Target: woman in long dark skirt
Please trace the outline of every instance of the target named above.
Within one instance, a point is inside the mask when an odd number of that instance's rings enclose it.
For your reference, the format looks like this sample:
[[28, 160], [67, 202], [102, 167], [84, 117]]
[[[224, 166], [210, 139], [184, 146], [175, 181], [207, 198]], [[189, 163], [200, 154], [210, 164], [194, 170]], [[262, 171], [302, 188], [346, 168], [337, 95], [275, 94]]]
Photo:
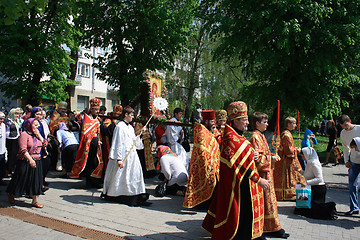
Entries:
[[17, 159], [18, 159], [14, 174], [8, 186], [7, 191], [9, 202], [12, 204], [16, 203], [14, 197], [25, 196], [32, 196], [32, 206], [39, 208], [44, 206], [37, 201], [38, 196], [42, 193], [43, 178], [42, 177], [42, 165], [40, 161], [41, 157], [40, 152], [42, 147], [46, 144], [46, 140], [41, 144], [39, 133], [37, 129], [39, 125], [39, 122], [33, 118], [29, 118], [24, 124], [25, 131], [22, 132], [19, 138], [19, 150], [17, 155]]
[[[46, 122], [42, 120], [45, 115], [43, 115], [43, 109], [39, 107], [34, 107], [32, 111], [30, 117], [31, 118], [35, 118], [39, 123], [39, 125], [38, 130], [41, 136], [39, 139], [43, 142], [43, 140], [47, 140], [47, 138], [49, 134], [49, 129]], [[46, 148], [43, 148], [40, 153], [42, 157], [41, 158], [42, 169], [43, 175], [43, 184], [44, 184], [43, 188], [43, 192], [47, 191], [49, 189], [46, 186], [48, 185], [45, 179], [50, 167], [50, 156], [49, 156]]]

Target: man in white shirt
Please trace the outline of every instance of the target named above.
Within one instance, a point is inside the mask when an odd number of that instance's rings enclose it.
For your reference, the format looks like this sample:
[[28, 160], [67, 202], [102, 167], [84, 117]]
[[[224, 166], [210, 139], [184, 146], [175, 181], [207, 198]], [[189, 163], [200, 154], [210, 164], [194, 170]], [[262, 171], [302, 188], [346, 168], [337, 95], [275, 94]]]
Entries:
[[338, 121], [343, 130], [341, 131], [340, 138], [343, 146], [343, 150], [345, 165], [348, 169], [349, 175], [349, 183], [350, 205], [350, 210], [344, 214], [348, 215], [359, 214], [359, 206], [358, 197], [357, 184], [354, 185], [360, 171], [360, 152], [355, 151], [355, 149], [350, 149], [350, 144], [353, 138], [360, 136], [360, 125], [355, 125], [351, 123], [351, 118], [347, 115], [343, 114], [338, 117]]
[[4, 123], [5, 115], [3, 112], [0, 112], [0, 185], [6, 185], [6, 184], [2, 179], [5, 177], [6, 167], [6, 127]]
[[[165, 134], [167, 138], [167, 141], [171, 150], [175, 153], [184, 165], [187, 170], [188, 170], [189, 166], [189, 159], [185, 150], [181, 144], [184, 138], [184, 132], [181, 126], [174, 126], [168, 125], [166, 128]], [[182, 119], [183, 111], [183, 110], [179, 108], [175, 108], [174, 111], [174, 117], [169, 120], [171, 121], [178, 122]]]

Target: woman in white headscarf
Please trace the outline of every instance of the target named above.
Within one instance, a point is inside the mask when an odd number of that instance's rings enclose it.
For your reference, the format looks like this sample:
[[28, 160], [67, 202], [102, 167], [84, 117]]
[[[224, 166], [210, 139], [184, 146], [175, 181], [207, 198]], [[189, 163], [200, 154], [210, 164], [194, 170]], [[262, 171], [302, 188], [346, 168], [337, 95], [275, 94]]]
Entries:
[[305, 170], [297, 169], [305, 177], [307, 185], [311, 185], [311, 209], [296, 208], [294, 213], [298, 214], [303, 215], [307, 217], [321, 219], [337, 219], [336, 214], [336, 210], [334, 202], [325, 203], [325, 198], [327, 189], [323, 178], [322, 167], [317, 154], [315, 150], [311, 147], [304, 147], [301, 151], [302, 158], [306, 161], [306, 165]]
[[355, 148], [355, 151], [360, 152], [360, 137], [357, 137], [353, 138], [350, 144], [350, 148]]
[[8, 160], [7, 165], [7, 169], [9, 174], [12, 175], [13, 172], [17, 161], [16, 156], [19, 147], [18, 140], [19, 136], [20, 138], [21, 128], [21, 123], [19, 118], [21, 114], [21, 109], [19, 108], [15, 108], [11, 109], [7, 117], [4, 122], [6, 126], [6, 147], [8, 156], [7, 157]]

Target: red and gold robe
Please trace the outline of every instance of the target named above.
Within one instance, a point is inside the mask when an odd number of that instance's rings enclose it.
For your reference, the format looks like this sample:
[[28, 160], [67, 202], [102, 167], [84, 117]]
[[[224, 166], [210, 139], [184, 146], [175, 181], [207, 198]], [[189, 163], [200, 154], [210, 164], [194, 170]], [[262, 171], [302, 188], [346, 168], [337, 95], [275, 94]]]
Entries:
[[[261, 187], [257, 185], [261, 178], [257, 173], [254, 160], [253, 149], [250, 143], [245, 137], [240, 135], [232, 128], [228, 125], [226, 125], [223, 139], [220, 163], [220, 179], [213, 199], [207, 214], [203, 222], [202, 227], [207, 231], [212, 234], [212, 239], [220, 239], [218, 240], [232, 239], [236, 236], [239, 226], [239, 221], [252, 221], [252, 239], [256, 238], [261, 236], [263, 231], [264, 213], [263, 192]], [[252, 171], [248, 178], [250, 179], [249, 183], [251, 204], [252, 218], [244, 219], [240, 219], [240, 208], [242, 199], [240, 185], [248, 171]]]
[[[144, 146], [145, 162], [147, 171], [154, 170], [155, 170], [155, 167], [153, 158], [152, 153], [151, 136], [149, 131], [147, 127], [146, 129], [147, 130], [143, 133], [142, 138]], [[136, 135], [140, 134], [141, 129], [145, 126], [144, 125], [140, 123], [136, 123], [135, 126], [135, 133]]]
[[62, 116], [55, 110], [52, 115], [50, 120], [49, 125], [50, 134], [54, 135], [54, 133], [60, 122], [65, 122], [68, 128], [70, 120], [66, 113]]
[[187, 208], [192, 208], [210, 199], [212, 195], [219, 177], [220, 152], [219, 145], [210, 131], [204, 125], [195, 122], [194, 129], [194, 142], [190, 164], [187, 190], [184, 199], [183, 206]]
[[270, 189], [264, 192], [264, 227], [263, 232], [273, 232], [281, 230], [280, 222], [278, 217], [277, 202], [274, 186], [274, 179], [272, 167], [272, 163], [271, 159], [272, 155], [265, 137], [264, 134], [257, 130], [252, 132], [250, 138], [250, 142], [255, 150], [259, 152], [259, 158], [255, 161], [259, 175], [263, 178], [268, 180], [271, 182]]
[[274, 183], [276, 196], [278, 201], [287, 200], [296, 200], [296, 184], [302, 183], [306, 182], [304, 178], [296, 169], [301, 167], [297, 157], [297, 153], [292, 135], [289, 130], [285, 130], [281, 135], [280, 145], [278, 151], [281, 160], [275, 163], [274, 176]]
[[[84, 114], [83, 124], [82, 128], [81, 137], [79, 148], [77, 154], [74, 165], [70, 174], [70, 178], [78, 178], [80, 173], [83, 171], [86, 165], [89, 151], [90, 149], [90, 144], [93, 138], [94, 137], [98, 137], [101, 141], [100, 126], [100, 118], [93, 119], [90, 115]], [[99, 145], [97, 148], [97, 153], [98, 165], [94, 171], [92, 172], [91, 177], [100, 178], [102, 173], [103, 166], [101, 146]]]

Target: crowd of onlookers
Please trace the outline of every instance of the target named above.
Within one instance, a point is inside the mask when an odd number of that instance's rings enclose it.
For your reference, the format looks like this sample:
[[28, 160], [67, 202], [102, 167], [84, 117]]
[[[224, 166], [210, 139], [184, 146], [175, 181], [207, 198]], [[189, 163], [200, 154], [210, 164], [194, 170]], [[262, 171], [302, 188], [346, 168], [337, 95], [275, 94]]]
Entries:
[[[67, 176], [67, 170], [71, 170], [79, 144], [79, 137], [81, 129], [81, 118], [82, 114], [78, 114], [78, 118], [75, 117], [75, 113], [66, 110], [66, 106], [61, 106], [56, 110], [60, 117], [66, 116], [66, 124], [59, 122], [55, 125], [50, 121], [55, 111], [50, 111], [46, 112], [42, 107], [33, 107], [27, 104], [24, 109], [20, 108], [12, 108], [8, 113], [3, 106], [0, 112], [0, 185], [7, 185], [2, 179], [6, 177], [12, 177], [7, 190], [10, 203], [14, 203], [14, 196], [20, 196], [25, 195], [33, 198], [32, 206], [39, 207], [43, 206], [37, 202], [37, 196], [48, 190], [48, 184], [45, 180], [46, 175], [51, 168], [63, 171], [63, 177]], [[28, 182], [37, 183], [29, 185]], [[62, 157], [65, 161], [61, 162]]]

